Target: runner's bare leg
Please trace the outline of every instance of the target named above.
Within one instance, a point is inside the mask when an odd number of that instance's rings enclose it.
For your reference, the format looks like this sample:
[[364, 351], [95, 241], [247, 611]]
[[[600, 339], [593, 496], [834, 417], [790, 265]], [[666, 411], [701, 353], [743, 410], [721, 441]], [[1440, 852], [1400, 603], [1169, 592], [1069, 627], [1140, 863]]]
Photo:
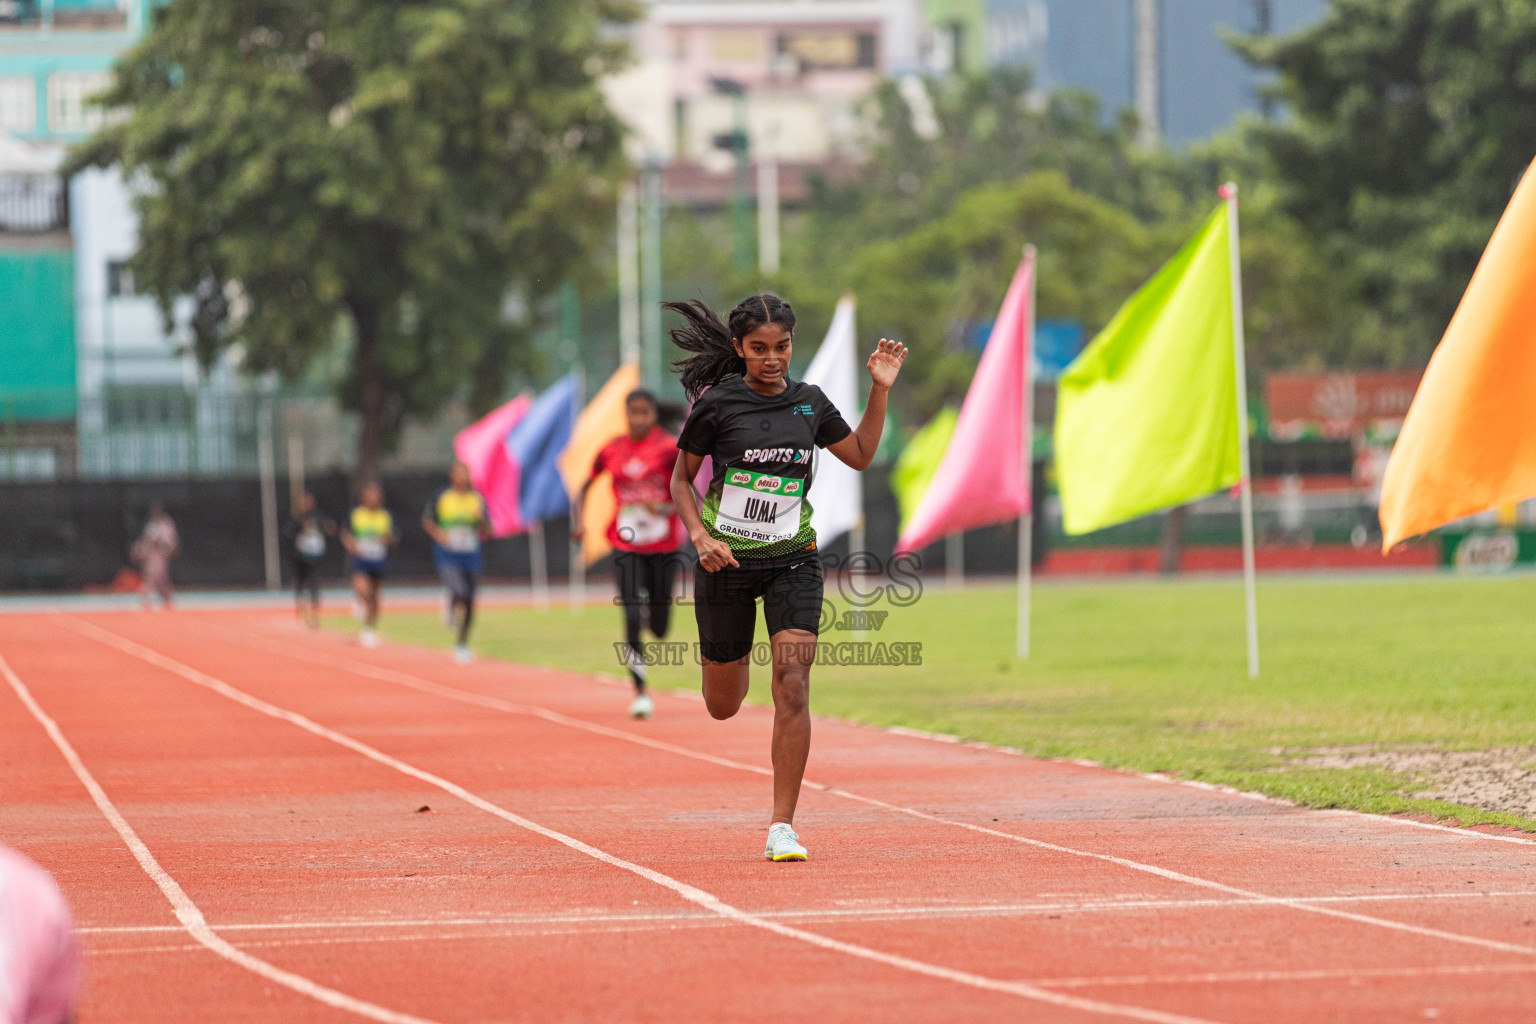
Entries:
[[773, 634], [770, 640], [773, 656], [772, 692], [775, 716], [772, 743], [772, 760], [774, 772], [774, 822], [792, 823], [809, 754], [812, 724], [809, 709], [809, 673], [816, 654], [816, 634], [802, 630], [786, 629]]

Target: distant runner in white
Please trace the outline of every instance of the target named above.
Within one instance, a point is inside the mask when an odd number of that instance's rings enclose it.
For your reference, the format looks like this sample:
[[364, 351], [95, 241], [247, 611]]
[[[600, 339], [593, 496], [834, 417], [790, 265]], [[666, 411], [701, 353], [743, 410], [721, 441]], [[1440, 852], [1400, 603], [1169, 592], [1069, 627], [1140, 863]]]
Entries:
[[[747, 694], [758, 598], [762, 600], [772, 652], [774, 807], [765, 856], [776, 861], [805, 860], [808, 854], [791, 826], [810, 745], [809, 678], [822, 611], [823, 573], [808, 493], [813, 482], [815, 448], [825, 448], [855, 472], [869, 467], [880, 439], [889, 391], [907, 354], [904, 345], [882, 339], [867, 362], [872, 387], [858, 428], [852, 431], [836, 407], [817, 385], [788, 378], [796, 316], [788, 303], [775, 295], [752, 295], [732, 310], [726, 323], [700, 302], [663, 304], [684, 317], [684, 325], [670, 333], [675, 344], [693, 355], [681, 365], [681, 381], [694, 405], [677, 443], [681, 451], [671, 483], [674, 504], [700, 556], [695, 579], [695, 606], [703, 665], [703, 694], [712, 717], [732, 718]], [[712, 458], [713, 474], [701, 507], [691, 485], [706, 455]]]

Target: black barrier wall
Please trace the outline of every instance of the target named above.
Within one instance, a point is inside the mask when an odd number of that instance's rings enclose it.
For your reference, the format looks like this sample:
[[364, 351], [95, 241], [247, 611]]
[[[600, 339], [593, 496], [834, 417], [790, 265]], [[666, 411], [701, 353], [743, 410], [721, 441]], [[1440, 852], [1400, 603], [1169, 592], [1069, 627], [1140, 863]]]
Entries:
[[[183, 550], [171, 568], [176, 585], [205, 588], [262, 586], [265, 580], [260, 488], [256, 479], [197, 478], [168, 480], [79, 481], [0, 484], [0, 591], [76, 590], [108, 584], [129, 562], [127, 552], [143, 527], [150, 504], [161, 503], [176, 522]], [[446, 482], [443, 473], [395, 473], [384, 478], [385, 504], [395, 518], [401, 541], [389, 560], [392, 578], [425, 581], [433, 576], [430, 540], [420, 526], [421, 511]], [[866, 549], [882, 560], [890, 555], [899, 530], [899, 510], [883, 473], [865, 475]], [[964, 552], [967, 573], [1012, 573], [1018, 541], [1013, 523], [967, 533]], [[528, 537], [494, 540], [486, 547], [486, 575], [493, 579], [526, 580], [530, 574]], [[306, 480], [325, 514], [341, 523], [350, 509], [348, 477], [338, 473]], [[549, 576], [565, 577], [569, 564], [568, 523], [564, 517], [544, 524]], [[330, 544], [322, 568], [323, 581], [340, 583], [344, 576], [344, 557], [339, 541]], [[942, 543], [923, 552], [923, 568], [935, 571], [944, 568]], [[287, 518], [288, 480], [278, 477], [280, 518]], [[841, 538], [827, 547], [828, 555], [846, 556], [849, 539]], [[283, 582], [291, 580], [288, 547], [281, 545]], [[1036, 557], [1045, 550], [1037, 519]], [[590, 571], [602, 575], [607, 567], [601, 563]]]

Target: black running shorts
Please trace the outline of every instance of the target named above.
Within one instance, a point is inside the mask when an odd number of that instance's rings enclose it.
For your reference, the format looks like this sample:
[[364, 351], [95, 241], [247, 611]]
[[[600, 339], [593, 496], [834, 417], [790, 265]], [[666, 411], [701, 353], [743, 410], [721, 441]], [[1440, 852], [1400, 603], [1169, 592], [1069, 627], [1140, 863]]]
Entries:
[[714, 662], [735, 662], [751, 654], [756, 620], [756, 599], [762, 599], [769, 638], [786, 628], [818, 635], [822, 611], [824, 577], [819, 556], [813, 553], [802, 560], [788, 563], [776, 558], [770, 566], [753, 566], [751, 559], [740, 559], [740, 568], [727, 566], [715, 572], [695, 568], [695, 610], [703, 659]]

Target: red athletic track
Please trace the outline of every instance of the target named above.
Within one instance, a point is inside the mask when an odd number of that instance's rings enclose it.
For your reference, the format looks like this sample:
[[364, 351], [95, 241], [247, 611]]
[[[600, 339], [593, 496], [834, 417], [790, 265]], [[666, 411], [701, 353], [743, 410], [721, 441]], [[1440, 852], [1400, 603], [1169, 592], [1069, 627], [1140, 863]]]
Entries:
[[[1317, 812], [1117, 773], [820, 720], [798, 824], [812, 861], [775, 865], [760, 859], [769, 800], [767, 711], [749, 708], [728, 724], [709, 721], [698, 701], [662, 696], [654, 722], [628, 722], [624, 689], [578, 675], [487, 662], [459, 669], [438, 652], [395, 646], [364, 652], [337, 635], [304, 633], [274, 613], [0, 615], [0, 836], [53, 870], [75, 909], [89, 958], [82, 1024], [124, 1021], [746, 1021], [781, 1013], [809, 1024], [856, 1020], [1209, 1021], [1529, 1020], [1536, 980], [1536, 843], [1350, 814]], [[185, 893], [181, 918], [89, 792], [24, 696], [28, 693], [171, 886]]]

